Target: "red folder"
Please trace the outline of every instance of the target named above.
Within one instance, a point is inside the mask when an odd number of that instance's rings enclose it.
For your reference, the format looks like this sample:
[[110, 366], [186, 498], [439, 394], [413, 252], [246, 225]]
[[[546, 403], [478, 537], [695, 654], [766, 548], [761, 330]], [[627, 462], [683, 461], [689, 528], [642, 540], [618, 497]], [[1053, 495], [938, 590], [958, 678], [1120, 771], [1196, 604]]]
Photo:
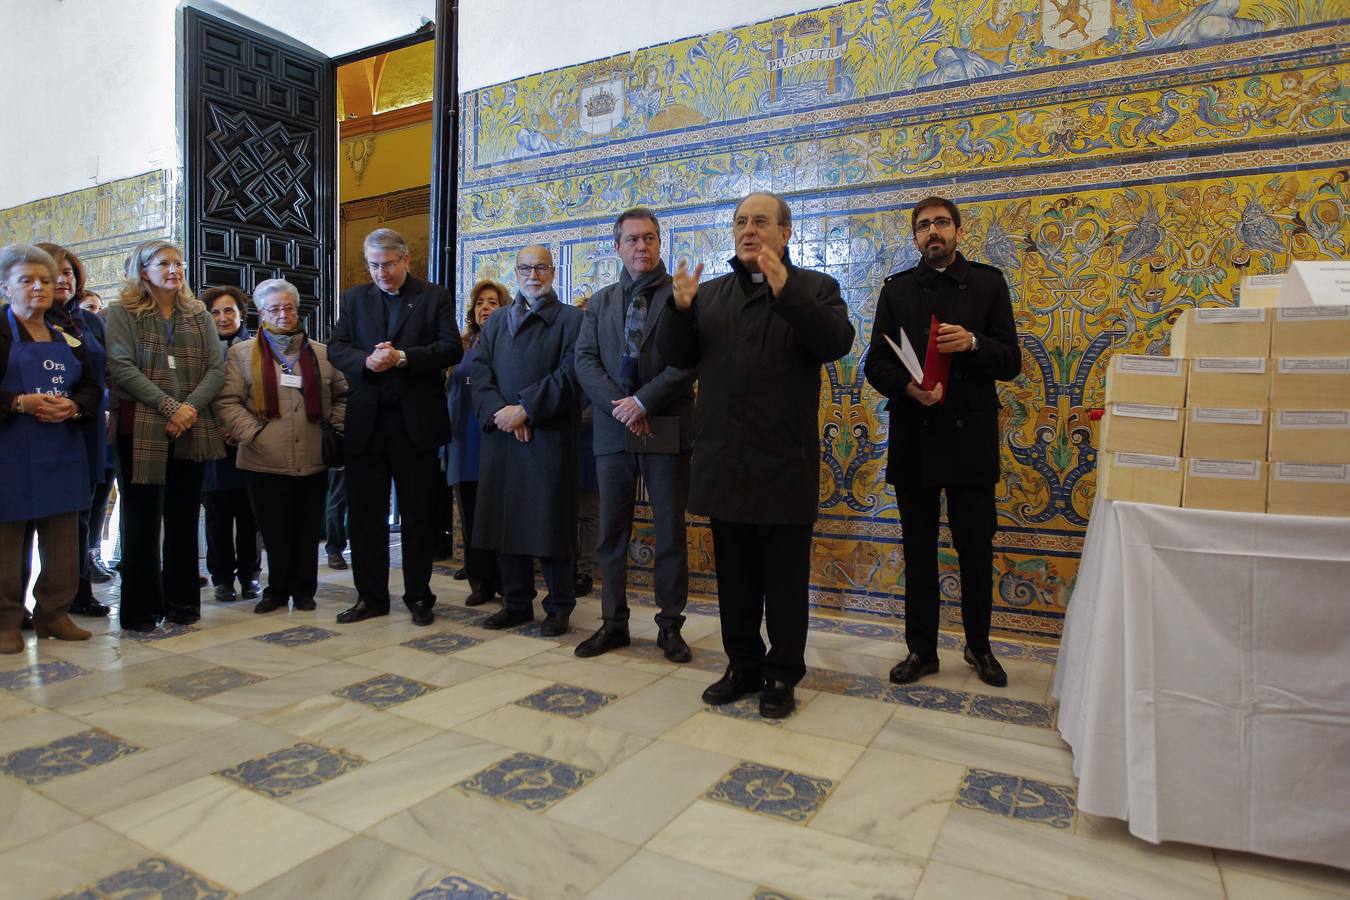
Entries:
[[929, 330], [929, 338], [923, 365], [924, 380], [920, 386], [923, 391], [932, 391], [940, 383], [943, 387], [943, 396], [939, 403], [946, 400], [946, 387], [949, 378], [951, 355], [939, 352], [937, 345], [940, 324], [936, 317], [932, 315]]

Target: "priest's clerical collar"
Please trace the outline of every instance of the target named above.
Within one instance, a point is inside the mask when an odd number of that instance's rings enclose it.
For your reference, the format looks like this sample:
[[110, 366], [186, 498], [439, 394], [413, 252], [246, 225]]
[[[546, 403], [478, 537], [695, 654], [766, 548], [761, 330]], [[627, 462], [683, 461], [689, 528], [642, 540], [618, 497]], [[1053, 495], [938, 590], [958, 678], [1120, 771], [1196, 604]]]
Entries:
[[763, 283], [765, 280], [765, 275], [761, 272], [751, 272], [750, 275], [752, 282], [757, 283]]

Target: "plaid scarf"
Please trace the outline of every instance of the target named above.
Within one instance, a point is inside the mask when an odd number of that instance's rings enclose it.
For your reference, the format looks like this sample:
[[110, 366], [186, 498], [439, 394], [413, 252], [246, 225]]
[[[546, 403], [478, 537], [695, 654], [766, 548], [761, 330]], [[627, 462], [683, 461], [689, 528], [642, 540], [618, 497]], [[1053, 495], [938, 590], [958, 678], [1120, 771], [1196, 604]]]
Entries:
[[[278, 389], [277, 366], [289, 371], [289, 367], [284, 359], [276, 352], [264, 331], [278, 334], [265, 324], [254, 342], [251, 365], [253, 380], [253, 398], [256, 414], [260, 419], [273, 420], [280, 418], [281, 413]], [[303, 332], [299, 332], [300, 343], [298, 361], [302, 382], [301, 386], [307, 421], [318, 422], [322, 419], [322, 398], [317, 357]]]
[[[163, 319], [155, 308], [135, 317], [138, 343], [148, 350], [147, 366], [142, 373], [168, 396], [157, 410], [138, 403], [134, 404], [132, 436], [132, 482], [139, 484], [163, 484], [166, 477], [170, 440], [165, 431], [167, 421], [201, 381], [219, 349], [215, 344], [208, 348], [202, 317], [208, 314], [204, 310], [192, 315], [175, 309], [174, 324], [174, 353], [176, 369], [168, 368], [168, 346]], [[172, 440], [174, 458], [201, 461], [224, 458], [224, 447], [213, 404], [197, 411], [197, 420], [189, 431]]]

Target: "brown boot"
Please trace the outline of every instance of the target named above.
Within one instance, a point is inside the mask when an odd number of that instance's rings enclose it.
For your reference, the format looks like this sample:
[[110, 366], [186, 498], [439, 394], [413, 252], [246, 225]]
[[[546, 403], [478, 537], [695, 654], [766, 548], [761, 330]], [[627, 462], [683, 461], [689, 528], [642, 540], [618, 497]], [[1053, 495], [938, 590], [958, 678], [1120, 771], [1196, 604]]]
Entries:
[[0, 654], [15, 654], [22, 653], [25, 648], [25, 642], [23, 637], [19, 630], [15, 629], [13, 630], [0, 630]]
[[89, 640], [92, 636], [91, 632], [85, 630], [76, 625], [64, 612], [59, 616], [49, 620], [41, 618], [35, 618], [35, 630], [38, 638], [54, 638], [64, 641], [80, 641]]

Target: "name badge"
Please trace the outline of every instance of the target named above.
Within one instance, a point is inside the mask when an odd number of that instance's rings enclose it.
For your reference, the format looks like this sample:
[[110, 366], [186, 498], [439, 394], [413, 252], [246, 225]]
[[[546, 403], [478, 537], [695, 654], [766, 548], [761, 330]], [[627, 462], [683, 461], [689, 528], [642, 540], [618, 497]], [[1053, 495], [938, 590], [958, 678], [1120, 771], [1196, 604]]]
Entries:
[[286, 374], [284, 373], [280, 375], [279, 382], [281, 386], [299, 389], [302, 388], [302, 376], [293, 374]]
[[172, 355], [167, 355], [167, 362], [168, 368], [172, 370], [176, 369], [176, 358]]

